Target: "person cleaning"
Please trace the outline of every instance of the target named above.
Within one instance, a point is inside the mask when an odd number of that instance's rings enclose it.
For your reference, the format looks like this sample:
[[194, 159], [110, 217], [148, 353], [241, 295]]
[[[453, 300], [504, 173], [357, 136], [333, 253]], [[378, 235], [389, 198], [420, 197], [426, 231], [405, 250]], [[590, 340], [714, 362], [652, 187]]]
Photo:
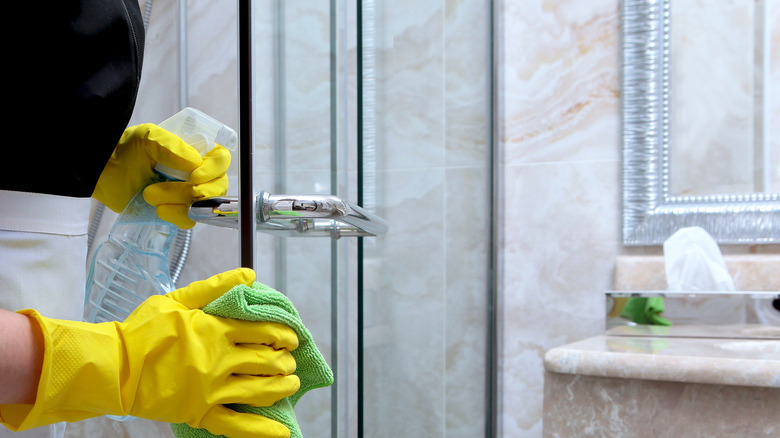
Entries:
[[0, 344], [3, 348], [2, 379], [3, 394], [0, 407], [0, 421], [12, 430], [22, 430], [64, 421], [71, 422], [102, 415], [127, 415], [207, 429], [214, 434], [232, 437], [287, 437], [291, 433], [285, 426], [264, 416], [233, 411], [224, 405], [238, 403], [261, 407], [268, 406], [299, 391], [300, 381], [294, 374], [296, 363], [291, 353], [298, 345], [297, 333], [288, 326], [271, 322], [253, 322], [210, 315], [199, 309], [238, 285], [251, 285], [255, 279], [253, 270], [243, 268], [223, 273], [166, 294], [150, 297], [123, 322], [94, 324], [47, 318], [32, 309], [15, 313], [0, 310]]
[[293, 356], [298, 340], [296, 332], [284, 324], [235, 320], [205, 313], [199, 308], [237, 285], [251, 285], [256, 278], [252, 269], [238, 269], [215, 275], [161, 296], [150, 297], [123, 322], [92, 324], [80, 322], [83, 306], [89, 213], [93, 197], [118, 213], [144, 185], [158, 163], [193, 174], [189, 182], [165, 182], [146, 187], [144, 194], [161, 218], [184, 228], [193, 226], [186, 213], [192, 201], [226, 194], [230, 153], [222, 147], [203, 157], [178, 137], [153, 124], [127, 127], [135, 104], [142, 66], [144, 33], [137, 0], [82, 0], [50, 3], [16, 2], [6, 11], [12, 19], [2, 28], [7, 46], [4, 102], [8, 108], [0, 180], [0, 253], [0, 424], [0, 437], [61, 437], [63, 423], [103, 415], [125, 415], [187, 425], [234, 437], [289, 437], [289, 428], [263, 416], [239, 413], [223, 406], [231, 402], [266, 407], [297, 392], [300, 385]]

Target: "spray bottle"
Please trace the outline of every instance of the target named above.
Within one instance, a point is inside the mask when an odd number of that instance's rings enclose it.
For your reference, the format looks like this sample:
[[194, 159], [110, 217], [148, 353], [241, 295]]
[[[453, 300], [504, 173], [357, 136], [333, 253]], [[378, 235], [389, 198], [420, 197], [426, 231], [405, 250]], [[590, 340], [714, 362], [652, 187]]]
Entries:
[[[92, 260], [86, 286], [84, 320], [90, 322], [122, 321], [147, 298], [156, 294], [164, 294], [174, 289], [169, 266], [170, 249], [178, 227], [159, 218], [154, 207], [145, 202], [142, 188], [128, 204], [113, 225], [106, 239], [96, 250]], [[235, 131], [201, 112], [188, 107], [158, 125], [179, 137], [203, 154], [218, 144], [234, 151], [237, 141], [237, 135]], [[157, 164], [155, 170], [157, 175], [149, 184], [164, 181], [176, 180], [185, 181], [189, 179], [189, 174]]]

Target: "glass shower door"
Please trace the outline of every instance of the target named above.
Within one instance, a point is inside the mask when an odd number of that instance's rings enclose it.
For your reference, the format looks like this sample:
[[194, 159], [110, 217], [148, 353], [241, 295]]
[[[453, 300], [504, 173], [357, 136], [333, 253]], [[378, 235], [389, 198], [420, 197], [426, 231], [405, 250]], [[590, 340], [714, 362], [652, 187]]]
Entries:
[[495, 350], [494, 321], [493, 214], [492, 77], [491, 60], [492, 2], [483, 0], [435, 1], [397, 0], [363, 0], [358, 2], [359, 71], [358, 75], [359, 141], [361, 202], [372, 206], [391, 225], [388, 235], [377, 239], [364, 239], [360, 260], [359, 299], [360, 338], [359, 429], [365, 437], [378, 438], [402, 436], [451, 437], [495, 436]]
[[[355, 54], [348, 46], [355, 36], [348, 36], [350, 17], [355, 11], [344, 1], [290, 0], [254, 2], [254, 23], [255, 117], [254, 182], [256, 190], [279, 194], [334, 195], [350, 201], [356, 201], [356, 167], [354, 94]], [[335, 437], [356, 436], [355, 382], [356, 328], [355, 308], [357, 285], [357, 238], [346, 237], [336, 240], [325, 237], [280, 237], [260, 232], [257, 236], [255, 257], [258, 276], [268, 279], [269, 284], [286, 294], [296, 306], [320, 349], [333, 370], [336, 380], [331, 388], [313, 390], [301, 399], [295, 410], [305, 437]]]
[[334, 371], [336, 382], [332, 388], [312, 391], [295, 408], [305, 437], [492, 436], [494, 364], [490, 359], [495, 340], [491, 335], [493, 205], [492, 194], [491, 1], [463, 0], [458, 2], [274, 0], [255, 3], [255, 124], [254, 175], [256, 191], [294, 194], [332, 194], [357, 203], [387, 220], [391, 229], [385, 236], [343, 239], [282, 237], [257, 233], [256, 254], [258, 276], [290, 297]]

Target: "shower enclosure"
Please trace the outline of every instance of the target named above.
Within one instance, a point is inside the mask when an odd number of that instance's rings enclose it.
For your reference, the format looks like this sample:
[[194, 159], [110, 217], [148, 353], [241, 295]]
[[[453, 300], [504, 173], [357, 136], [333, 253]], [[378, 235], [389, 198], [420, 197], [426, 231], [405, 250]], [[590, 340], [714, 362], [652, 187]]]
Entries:
[[[252, 2], [252, 161], [232, 164], [229, 195], [236, 195], [240, 172], [252, 172], [254, 193], [338, 196], [386, 220], [390, 228], [383, 236], [331, 238], [258, 230], [252, 245], [258, 280], [285, 293], [295, 304], [337, 377], [334, 386], [309, 392], [295, 409], [305, 437], [490, 436], [495, 434], [496, 371], [495, 366], [493, 235], [494, 231], [492, 117], [491, 0], [424, 1], [412, 0], [269, 0]], [[239, 85], [238, 20], [242, 2], [191, 0], [154, 3], [149, 26], [142, 86], [134, 121], [162, 120], [186, 104], [199, 109], [247, 134], [248, 126], [239, 126]], [[195, 280], [239, 264], [239, 233], [200, 223], [195, 229], [180, 283]]]

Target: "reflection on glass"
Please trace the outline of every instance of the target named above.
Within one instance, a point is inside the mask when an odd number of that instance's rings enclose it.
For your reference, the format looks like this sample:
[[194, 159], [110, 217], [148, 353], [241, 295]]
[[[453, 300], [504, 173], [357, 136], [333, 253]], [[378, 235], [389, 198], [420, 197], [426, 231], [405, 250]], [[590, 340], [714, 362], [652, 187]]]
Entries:
[[780, 192], [780, 99], [776, 84], [780, 83], [780, 25], [780, 2], [745, 0], [691, 1], [671, 1], [671, 73], [671, 122], [671, 194], [675, 196], [769, 192]]
[[[608, 334], [622, 336], [698, 337], [772, 339], [780, 339], [780, 292], [723, 292], [615, 291], [606, 293], [606, 326]], [[661, 318], [664, 323], [655, 318], [638, 318], [636, 309], [630, 310], [631, 306], [641, 302], [655, 303], [649, 312]]]

